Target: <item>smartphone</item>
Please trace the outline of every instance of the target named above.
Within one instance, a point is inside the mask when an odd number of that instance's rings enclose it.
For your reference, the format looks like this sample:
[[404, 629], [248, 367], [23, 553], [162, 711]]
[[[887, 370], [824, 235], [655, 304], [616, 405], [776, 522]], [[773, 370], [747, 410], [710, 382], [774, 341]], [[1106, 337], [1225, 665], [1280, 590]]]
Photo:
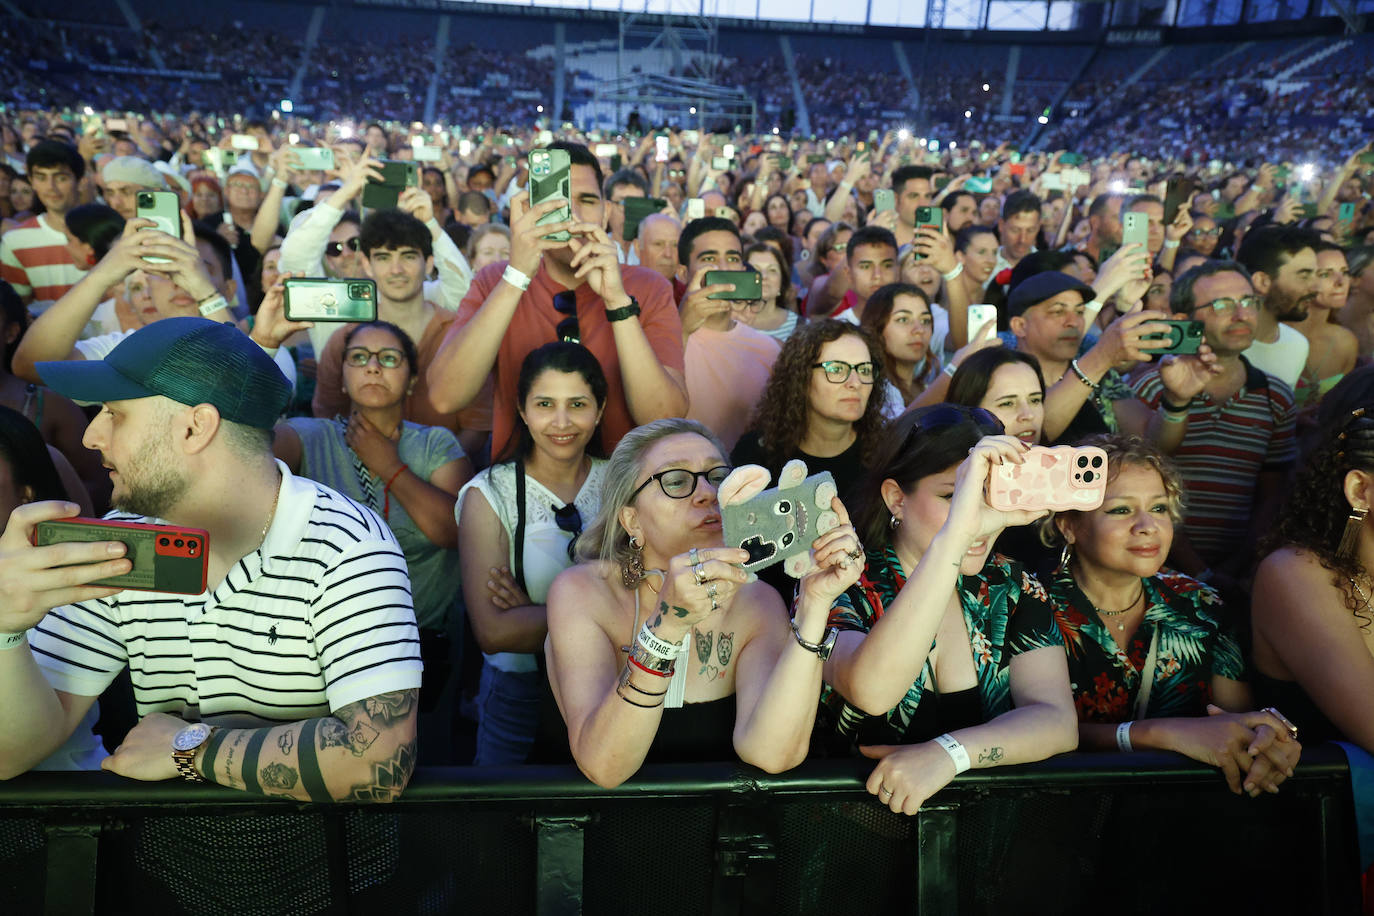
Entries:
[[[126, 119], [112, 119], [105, 120], [105, 129], [110, 132], [129, 132], [129, 125]], [[256, 143], [254, 147], [256, 150]]]
[[1075, 168], [1062, 170], [1060, 174], [1066, 190], [1072, 190], [1091, 183], [1091, 177], [1087, 171]]
[[407, 187], [419, 187], [419, 168], [415, 161], [387, 160], [377, 160], [381, 173], [381, 181], [369, 181], [363, 188], [361, 199], [362, 206], [372, 209], [393, 209], [397, 207], [399, 196]]
[[937, 192], [945, 189], [950, 183], [952, 179], [947, 175], [939, 175], [934, 178], [934, 185]]
[[655, 162], [668, 162], [670, 143], [668, 136], [660, 134], [655, 139]]
[[964, 185], [964, 189], [975, 194], [984, 194], [992, 192], [992, 179], [989, 177], [972, 177], [967, 179]]
[[855, 149], [856, 153], [864, 152], [867, 148], [867, 143], [864, 141], [858, 141], [855, 145]]
[[734, 284], [735, 290], [714, 293], [706, 297], [711, 300], [737, 300], [750, 301], [762, 298], [761, 281], [761, 274], [753, 270], [720, 270], [706, 272], [703, 282], [706, 286], [725, 283]]
[[[528, 157], [528, 173], [529, 205], [533, 207], [548, 200], [560, 200], [564, 202], [563, 206], [539, 219], [536, 225], [546, 225], [571, 219], [570, 198], [570, 160], [567, 151], [558, 149], [540, 149], [531, 151]], [[549, 234], [545, 238], [557, 241], [567, 241], [572, 237], [567, 230]]]
[[840, 520], [832, 508], [832, 500], [837, 493], [836, 485], [829, 471], [807, 477], [794, 487], [767, 489], [744, 502], [723, 506], [721, 510], [725, 544], [747, 550], [749, 557], [742, 566], [745, 570], [755, 572], [792, 558], [807, 555], [815, 538], [837, 526]]
[[299, 164], [300, 169], [304, 171], [327, 170], [332, 170], [336, 168], [334, 151], [326, 147], [303, 147], [292, 150]]
[[462, 157], [466, 157], [472, 154], [473, 146], [471, 140], [465, 139], [459, 140], [459, 155]]
[[284, 291], [284, 313], [287, 321], [342, 322], [361, 322], [377, 320], [377, 295], [375, 282], [369, 279], [302, 278], [287, 278], [283, 281]]
[[714, 216], [731, 221], [738, 226], [740, 222], [739, 213], [732, 208], [727, 206], [725, 207], [717, 207], [714, 211]]
[[[178, 196], [172, 191], [159, 191], [139, 190], [136, 195], [136, 217], [151, 220], [157, 225], [148, 228], [162, 231], [178, 239], [182, 237], [181, 209]], [[168, 263], [168, 259], [159, 257], [144, 257], [150, 263]]]
[[[915, 215], [915, 227], [918, 232], [924, 227], [929, 226], [939, 230], [943, 229], [943, 209], [939, 207], [932, 207], [924, 206], [916, 208]], [[912, 256], [914, 260], [922, 260], [927, 256], [914, 250]]]
[[615, 153], [610, 158], [610, 171], [613, 173], [621, 170], [623, 164], [622, 157], [619, 153]]
[[259, 138], [253, 135], [243, 134], [233, 134], [231, 137], [231, 145], [233, 149], [254, 152], [259, 151]]
[[90, 585], [179, 594], [200, 595], [206, 591], [208, 566], [208, 533], [204, 530], [157, 524], [124, 522], [80, 517], [37, 523], [33, 544], [40, 547], [69, 542], [81, 543], [115, 541], [126, 544], [126, 557], [132, 562], [132, 570], [124, 575], [93, 581]]
[[880, 213], [895, 210], [896, 206], [895, 195], [895, 191], [888, 189], [875, 189], [873, 193], [874, 205], [874, 209], [876, 213]]
[[1366, 152], [1360, 154], [1357, 160], [1359, 164], [1366, 165], [1374, 165], [1374, 152]]
[[1053, 190], [1058, 191], [1064, 190], [1064, 181], [1062, 173], [1050, 173], [1046, 172], [1041, 178], [1041, 186], [1042, 190], [1049, 191]]
[[203, 164], [209, 169], [222, 174], [234, 166], [238, 157], [238, 152], [234, 150], [225, 150], [217, 148], [209, 148], [204, 151], [203, 158]]
[[625, 213], [623, 236], [626, 241], [631, 241], [637, 238], [639, 225], [642, 220], [655, 213], [661, 212], [667, 205], [667, 201], [663, 199], [653, 198], [627, 197], [622, 202]]
[[722, 151], [723, 157], [727, 160], [733, 160], [735, 157], [736, 149], [734, 144], [730, 143], [723, 144]]
[[1034, 446], [1024, 453], [1020, 464], [1006, 462], [993, 468], [988, 480], [986, 499], [990, 506], [1001, 511], [1020, 509], [1034, 511], [1048, 509], [1056, 511], [1076, 510], [1089, 511], [1100, 507], [1104, 499], [1107, 480], [1107, 456], [1102, 449], [1091, 446], [1060, 446], [1054, 447]]
[[438, 146], [419, 145], [412, 147], [414, 160], [418, 162], [436, 162], [441, 160], [442, 155], [442, 151]]
[[618, 147], [612, 143], [597, 143], [594, 149], [595, 155], [599, 157], [611, 157], [617, 153]]
[[1145, 247], [1148, 243], [1148, 215], [1142, 212], [1127, 212], [1122, 215], [1123, 230], [1122, 235], [1122, 245], [1139, 244]]
[[1194, 192], [1194, 184], [1191, 178], [1178, 176], [1167, 179], [1163, 221], [1166, 227], [1172, 225], [1182, 207], [1186, 206], [1190, 201]]
[[1338, 212], [1338, 221], [1347, 222], [1353, 222], [1356, 212], [1356, 206], [1354, 202], [1345, 202], [1340, 205]]
[[1059, 161], [1062, 165], [1069, 165], [1076, 166], [1085, 163], [1085, 158], [1082, 154], [1072, 153], [1065, 153], [1060, 156]]
[[1141, 348], [1159, 354], [1196, 354], [1203, 340], [1205, 324], [1201, 321], [1170, 319], [1161, 319], [1152, 323], [1165, 324], [1170, 326], [1170, 331], [1142, 336], [1141, 341], [1158, 342], [1158, 346], [1141, 344]]
[[730, 168], [730, 158], [723, 156], [717, 156], [712, 158], [712, 163], [711, 168], [715, 171], [724, 171]]
[[685, 212], [685, 220], [689, 222], [696, 219], [701, 219], [705, 217], [705, 204], [703, 199], [695, 198], [687, 201]]
[[820, 164], [826, 162], [826, 157], [821, 154], [810, 154], [805, 158], [809, 164]]
[[793, 167], [793, 160], [789, 157], [781, 155], [776, 155], [776, 166], [778, 170], [783, 172], [790, 171]]
[[987, 304], [972, 304], [967, 307], [967, 320], [966, 327], [968, 339], [973, 340], [982, 328], [990, 322], [995, 326], [998, 317], [996, 305]]

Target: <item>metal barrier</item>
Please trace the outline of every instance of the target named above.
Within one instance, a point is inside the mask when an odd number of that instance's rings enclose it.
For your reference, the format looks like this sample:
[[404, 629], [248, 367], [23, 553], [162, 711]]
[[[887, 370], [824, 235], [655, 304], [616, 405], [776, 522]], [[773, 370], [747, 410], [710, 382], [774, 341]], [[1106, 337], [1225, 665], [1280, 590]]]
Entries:
[[1349, 772], [1339, 748], [1306, 748], [1303, 763], [1278, 796], [1231, 796], [1217, 772], [1170, 754], [1070, 755], [1038, 764], [964, 773], [914, 817], [894, 815], [862, 790], [870, 760], [814, 761], [779, 777], [731, 764], [651, 767], [617, 790], [601, 790], [567, 767], [421, 769], [402, 800], [388, 806], [323, 806], [268, 800], [212, 786], [136, 783], [103, 773], [34, 773], [0, 785], [0, 913], [309, 914], [588, 913], [716, 914], [1083, 913], [1235, 912], [1301, 914], [1356, 912], [1359, 896]]

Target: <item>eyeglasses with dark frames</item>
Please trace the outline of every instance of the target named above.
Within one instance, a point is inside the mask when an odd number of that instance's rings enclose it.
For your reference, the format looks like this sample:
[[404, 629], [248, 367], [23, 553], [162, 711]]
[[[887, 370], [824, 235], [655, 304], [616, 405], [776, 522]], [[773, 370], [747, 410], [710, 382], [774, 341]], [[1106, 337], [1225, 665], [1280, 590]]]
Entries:
[[727, 466], [718, 466], [699, 472], [678, 468], [669, 469], [652, 475], [631, 493], [627, 503], [631, 502], [651, 483], [657, 481], [662, 492], [667, 496], [674, 499], [686, 499], [694, 494], [699, 480], [704, 478], [714, 487], [719, 488], [733, 468]]
[[859, 379], [862, 384], [870, 385], [874, 383], [875, 377], [875, 367], [873, 362], [869, 361], [857, 364], [853, 364], [840, 360], [829, 360], [821, 362], [813, 363], [812, 368], [820, 368], [824, 370], [827, 380], [836, 384], [842, 384], [846, 382], [852, 373], [857, 373]]
[[367, 366], [375, 356], [380, 367], [384, 369], [396, 369], [405, 363], [406, 357], [403, 351], [395, 348], [385, 348], [378, 350], [370, 350], [360, 346], [346, 349], [344, 353], [344, 360], [347, 365], [359, 368]]
[[326, 255], [330, 257], [339, 257], [346, 248], [352, 252], [358, 252], [361, 246], [359, 237], [356, 236], [344, 241], [332, 241], [327, 244], [325, 250]]

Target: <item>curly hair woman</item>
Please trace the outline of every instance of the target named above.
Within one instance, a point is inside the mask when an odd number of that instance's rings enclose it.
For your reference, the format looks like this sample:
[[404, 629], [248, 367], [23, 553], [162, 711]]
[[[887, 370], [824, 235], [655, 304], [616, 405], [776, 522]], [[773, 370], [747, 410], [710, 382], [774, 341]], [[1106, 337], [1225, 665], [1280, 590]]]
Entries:
[[1374, 368], [1367, 367], [1348, 376], [1323, 399], [1319, 430], [1311, 441], [1312, 448], [1278, 520], [1268, 554], [1259, 566], [1253, 591], [1252, 618], [1256, 688], [1262, 700], [1282, 707], [1311, 743], [1343, 737], [1374, 754], [1374, 610], [1374, 518], [1368, 513], [1374, 502]]
[[801, 326], [782, 347], [759, 405], [754, 429], [740, 439], [731, 456], [734, 465], [757, 464], [767, 468], [776, 478], [784, 464], [795, 457], [805, 461], [812, 474], [830, 470], [842, 496], [859, 479], [883, 425], [881, 393], [886, 382], [882, 347], [870, 332], [842, 321], [826, 320]]

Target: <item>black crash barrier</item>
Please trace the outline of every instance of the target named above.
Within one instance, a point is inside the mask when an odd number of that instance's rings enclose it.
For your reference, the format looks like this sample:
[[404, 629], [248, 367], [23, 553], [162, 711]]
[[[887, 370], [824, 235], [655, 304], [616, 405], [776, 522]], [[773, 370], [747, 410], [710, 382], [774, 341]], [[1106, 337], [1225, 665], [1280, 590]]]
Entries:
[[732, 764], [648, 767], [624, 787], [603, 791], [568, 767], [422, 769], [400, 802], [383, 806], [320, 806], [257, 798], [222, 788], [173, 782], [141, 784], [103, 773], [33, 773], [0, 785], [0, 914], [271, 914], [626, 914], [883, 914], [1149, 913], [1344, 914], [1359, 910], [1359, 894], [1349, 771], [1338, 747], [1305, 748], [1303, 762], [1278, 796], [1235, 797], [1215, 771], [1170, 754], [1071, 755], [1037, 764], [965, 773], [912, 818], [893, 814], [862, 789], [872, 765], [868, 760], [813, 761], [778, 777]]

